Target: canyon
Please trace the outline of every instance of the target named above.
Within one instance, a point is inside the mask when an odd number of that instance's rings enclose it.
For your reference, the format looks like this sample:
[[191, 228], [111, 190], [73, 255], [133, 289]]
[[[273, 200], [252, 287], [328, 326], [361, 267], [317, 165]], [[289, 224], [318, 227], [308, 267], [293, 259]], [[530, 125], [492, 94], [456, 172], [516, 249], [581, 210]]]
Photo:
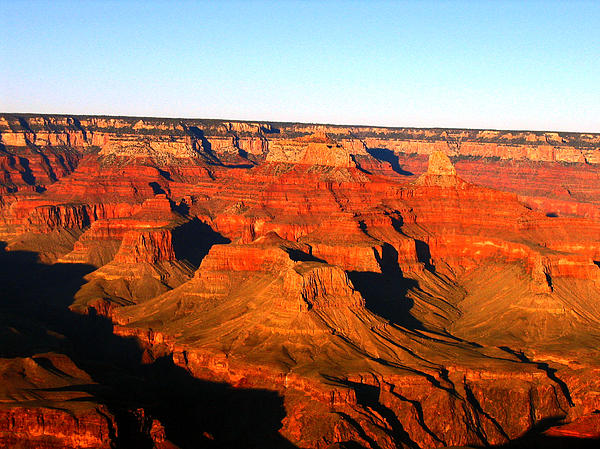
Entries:
[[0, 114], [0, 376], [0, 446], [31, 448], [330, 448], [547, 447], [596, 448], [600, 429], [600, 134], [526, 131], [390, 128], [270, 122], [23, 114]]

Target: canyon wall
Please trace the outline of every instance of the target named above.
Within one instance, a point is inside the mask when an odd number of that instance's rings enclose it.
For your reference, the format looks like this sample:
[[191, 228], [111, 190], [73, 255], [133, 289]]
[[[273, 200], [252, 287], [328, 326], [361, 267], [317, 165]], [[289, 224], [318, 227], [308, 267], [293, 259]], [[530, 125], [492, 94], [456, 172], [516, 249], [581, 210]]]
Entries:
[[207, 120], [2, 114], [0, 118], [0, 198], [1, 280], [6, 292], [0, 316], [0, 359], [7, 381], [0, 393], [0, 443], [49, 447], [198, 447], [415, 448], [500, 445], [527, 437], [593, 439], [599, 437], [598, 339], [600, 335], [600, 134], [513, 131], [420, 129]]

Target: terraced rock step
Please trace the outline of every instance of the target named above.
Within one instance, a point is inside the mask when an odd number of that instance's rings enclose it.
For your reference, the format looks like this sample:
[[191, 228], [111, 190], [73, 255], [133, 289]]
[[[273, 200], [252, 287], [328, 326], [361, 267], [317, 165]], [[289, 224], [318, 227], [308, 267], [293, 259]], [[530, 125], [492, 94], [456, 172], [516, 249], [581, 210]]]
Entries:
[[0, 410], [0, 443], [53, 447], [311, 447], [416, 448], [524, 444], [531, 441], [595, 441], [599, 424], [600, 254], [600, 179], [596, 175], [600, 137], [590, 134], [402, 129], [271, 123], [126, 118], [4, 115], [0, 120], [0, 189], [1, 282], [6, 292], [0, 307], [0, 351], [5, 382]]

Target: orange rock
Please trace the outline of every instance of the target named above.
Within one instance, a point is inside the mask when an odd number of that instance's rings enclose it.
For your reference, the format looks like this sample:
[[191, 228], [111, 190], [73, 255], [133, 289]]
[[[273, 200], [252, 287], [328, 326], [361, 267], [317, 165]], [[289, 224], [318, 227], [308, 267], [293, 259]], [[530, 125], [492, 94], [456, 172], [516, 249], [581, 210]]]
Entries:
[[[322, 448], [348, 442], [381, 448], [503, 444], [530, 430], [545, 418], [562, 416], [568, 423], [551, 431], [558, 435], [593, 435], [592, 412], [600, 407], [596, 391], [600, 271], [600, 183], [597, 173], [599, 135], [475, 130], [403, 129], [136, 118], [25, 116], [6, 115], [0, 118], [0, 233], [10, 251], [35, 251], [46, 262], [94, 264], [74, 293], [71, 309], [85, 314], [94, 311], [117, 322], [116, 333], [140, 341], [146, 369], [160, 355], [171, 355], [177, 365], [198, 378], [242, 388], [275, 391], [286, 409], [279, 433], [300, 447]], [[15, 434], [23, 441], [42, 435], [34, 423], [46, 420], [53, 436], [59, 435], [61, 422], [71, 423], [61, 436], [68, 444], [111, 444], [104, 436], [105, 423], [90, 411], [90, 430], [77, 430], [66, 415], [40, 407], [17, 415], [13, 405], [2, 423], [21, 422]], [[140, 412], [156, 445], [168, 442], [170, 429]], [[219, 433], [207, 432], [203, 438], [221, 444]]]

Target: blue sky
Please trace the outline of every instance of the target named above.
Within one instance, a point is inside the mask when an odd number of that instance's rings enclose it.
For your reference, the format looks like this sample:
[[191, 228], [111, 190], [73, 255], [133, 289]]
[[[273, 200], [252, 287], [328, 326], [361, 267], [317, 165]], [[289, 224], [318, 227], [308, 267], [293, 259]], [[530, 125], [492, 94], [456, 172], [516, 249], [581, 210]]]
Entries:
[[232, 1], [36, 1], [4, 0], [0, 17], [0, 111], [241, 119], [397, 126], [562, 130], [600, 132], [600, 1], [468, 1]]

